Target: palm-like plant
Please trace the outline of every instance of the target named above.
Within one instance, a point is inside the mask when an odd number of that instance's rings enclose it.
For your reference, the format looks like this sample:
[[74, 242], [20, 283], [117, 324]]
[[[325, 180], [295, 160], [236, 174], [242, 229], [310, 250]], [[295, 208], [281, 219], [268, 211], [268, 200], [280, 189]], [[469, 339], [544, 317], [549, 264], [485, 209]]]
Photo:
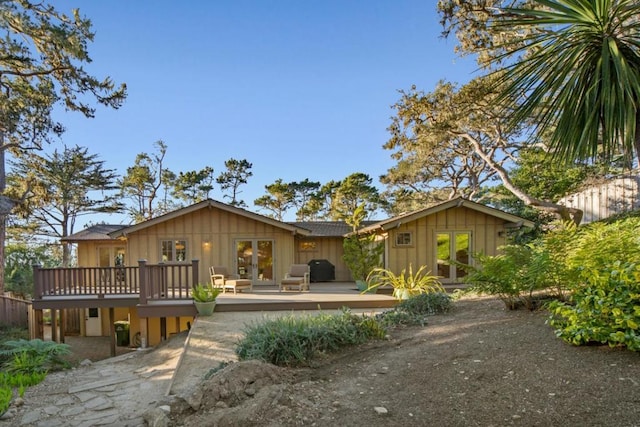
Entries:
[[367, 277], [368, 291], [376, 289], [383, 286], [391, 286], [393, 289], [393, 296], [399, 300], [426, 293], [445, 292], [439, 280], [440, 277], [431, 275], [431, 271], [426, 271], [426, 265], [421, 266], [414, 274], [410, 263], [408, 272], [404, 268], [399, 275], [388, 269], [380, 268], [373, 269]]
[[640, 152], [640, 3], [636, 0], [535, 0], [540, 8], [533, 9], [524, 7], [502, 9], [504, 19], [499, 19], [496, 26], [511, 30], [516, 27], [529, 29], [523, 43], [503, 46], [509, 52], [495, 61], [507, 61], [514, 56], [523, 55], [516, 62], [502, 70], [504, 101], [523, 94], [525, 99], [513, 116], [514, 124], [533, 117], [539, 136], [547, 131], [552, 131], [552, 148], [559, 157], [565, 159], [588, 159], [599, 155], [609, 159], [621, 150], [629, 160]]

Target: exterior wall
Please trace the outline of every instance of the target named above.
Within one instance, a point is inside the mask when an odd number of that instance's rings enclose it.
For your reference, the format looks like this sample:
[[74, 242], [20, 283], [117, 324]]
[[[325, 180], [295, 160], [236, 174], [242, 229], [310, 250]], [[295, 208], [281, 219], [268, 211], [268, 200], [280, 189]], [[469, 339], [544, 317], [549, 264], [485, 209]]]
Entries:
[[326, 259], [335, 266], [336, 281], [342, 282], [347, 281], [352, 281], [350, 272], [342, 258], [344, 253], [343, 246], [343, 237], [305, 237], [296, 239], [296, 252], [295, 263], [306, 264], [310, 261], [316, 259]]
[[292, 232], [261, 222], [221, 210], [204, 208], [141, 230], [128, 236], [126, 244], [126, 265], [136, 265], [140, 259], [145, 259], [150, 263], [159, 263], [161, 259], [160, 240], [175, 239], [187, 241], [187, 262], [198, 258], [200, 282], [209, 282], [208, 267], [217, 265], [225, 266], [232, 272], [236, 255], [234, 244], [235, 239], [262, 239], [275, 241], [273, 258], [274, 268], [273, 276], [276, 280], [284, 275], [294, 260], [294, 238]]
[[579, 209], [583, 211], [583, 215], [582, 224], [584, 224], [603, 219], [618, 213], [640, 209], [640, 176], [630, 176], [614, 179], [607, 183], [589, 188], [581, 192], [566, 196], [558, 202], [568, 207]]
[[[135, 335], [140, 331], [140, 322], [145, 320], [138, 317], [136, 307], [132, 307], [126, 308], [118, 307], [114, 309], [114, 321], [129, 320], [130, 322], [129, 336], [131, 345], [133, 344]], [[182, 317], [178, 318], [172, 317], [166, 319], [166, 324], [167, 336], [181, 332], [188, 329], [190, 324], [193, 324], [194, 320], [192, 317]], [[160, 318], [148, 318], [148, 346], [154, 346], [159, 344], [162, 340], [161, 333]], [[109, 308], [101, 308], [101, 318], [102, 336], [109, 336], [110, 329], [109, 312]]]
[[[436, 262], [436, 232], [447, 231], [466, 231], [471, 232], [471, 253], [482, 252], [489, 255], [495, 255], [498, 251], [498, 247], [506, 243], [504, 230], [504, 220], [464, 207], [454, 207], [407, 223], [387, 232], [387, 240], [385, 252], [386, 267], [397, 274], [411, 264], [414, 272], [423, 265], [427, 265], [427, 270], [431, 270], [431, 274], [437, 275]], [[413, 244], [406, 247], [396, 247], [395, 242], [395, 236], [396, 232], [411, 232], [413, 237]]]

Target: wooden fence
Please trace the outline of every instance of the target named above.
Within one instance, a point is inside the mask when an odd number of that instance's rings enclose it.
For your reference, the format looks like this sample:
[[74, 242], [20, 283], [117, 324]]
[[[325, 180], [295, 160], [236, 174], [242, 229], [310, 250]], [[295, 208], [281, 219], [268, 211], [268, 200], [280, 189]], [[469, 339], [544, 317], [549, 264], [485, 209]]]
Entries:
[[27, 328], [29, 325], [29, 317], [31, 310], [31, 302], [29, 301], [3, 295], [0, 295], [0, 324], [8, 325]]

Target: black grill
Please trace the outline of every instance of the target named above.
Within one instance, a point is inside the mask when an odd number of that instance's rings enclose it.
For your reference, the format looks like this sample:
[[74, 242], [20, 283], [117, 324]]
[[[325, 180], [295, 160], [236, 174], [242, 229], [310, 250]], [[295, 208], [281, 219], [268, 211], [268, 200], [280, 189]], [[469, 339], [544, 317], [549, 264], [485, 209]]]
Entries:
[[308, 262], [308, 264], [310, 267], [310, 282], [322, 282], [335, 280], [335, 266], [325, 259], [314, 260], [315, 259]]

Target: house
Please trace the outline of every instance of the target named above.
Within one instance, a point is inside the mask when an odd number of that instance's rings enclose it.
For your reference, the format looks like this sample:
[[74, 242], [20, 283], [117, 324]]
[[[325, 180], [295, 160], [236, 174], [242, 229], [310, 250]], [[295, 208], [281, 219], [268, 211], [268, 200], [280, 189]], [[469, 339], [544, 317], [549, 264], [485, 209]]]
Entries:
[[436, 205], [381, 221], [359, 230], [359, 234], [374, 233], [383, 238], [385, 246], [385, 267], [397, 274], [412, 265], [415, 272], [419, 266], [426, 265], [433, 275], [440, 276], [443, 284], [458, 284], [465, 274], [464, 270], [448, 263], [452, 260], [465, 264], [473, 263], [472, 254], [481, 252], [488, 255], [495, 255], [506, 242], [508, 231], [522, 227], [534, 227], [534, 223], [514, 215], [461, 198], [456, 198]]
[[[194, 284], [209, 281], [208, 266], [221, 265], [252, 281], [255, 287], [275, 285], [293, 263], [309, 263], [314, 260], [326, 260], [335, 266], [335, 281], [351, 281], [351, 274], [342, 260], [344, 237], [351, 232], [350, 227], [341, 222], [283, 222], [213, 200], [207, 200], [135, 225], [96, 225], [69, 236], [64, 241], [77, 244], [78, 267], [61, 269], [35, 269], [33, 306], [35, 310], [50, 309], [57, 310], [80, 309], [84, 311], [85, 322], [81, 324], [81, 335], [114, 336], [114, 321], [129, 321], [131, 336], [142, 345], [155, 345], [169, 335], [187, 329], [195, 314], [189, 290]], [[523, 226], [533, 227], [532, 223], [516, 216], [463, 199], [456, 199], [387, 220], [367, 224], [359, 233], [376, 233], [385, 243], [384, 266], [398, 272], [410, 264], [417, 266], [426, 264], [447, 283], [457, 283], [463, 272], [447, 264], [450, 259], [468, 263], [473, 252], [496, 253], [499, 246], [505, 243], [507, 230]]]
[[582, 224], [585, 224], [605, 219], [611, 216], [640, 209], [640, 171], [637, 170], [627, 175], [617, 176], [600, 183], [588, 187], [576, 193], [564, 197], [557, 202], [570, 208], [579, 209], [583, 211]]

